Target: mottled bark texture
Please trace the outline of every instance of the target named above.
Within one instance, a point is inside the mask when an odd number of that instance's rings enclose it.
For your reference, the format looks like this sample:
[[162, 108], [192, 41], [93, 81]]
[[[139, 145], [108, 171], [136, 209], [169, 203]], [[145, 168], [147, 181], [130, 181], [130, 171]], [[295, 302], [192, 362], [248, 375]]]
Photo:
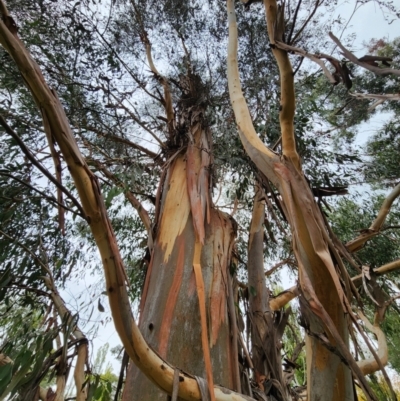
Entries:
[[[205, 107], [200, 98], [204, 92], [199, 78], [189, 73], [182, 85], [182, 95], [176, 120], [176, 134], [169, 146], [180, 144], [181, 152], [176, 153], [166, 169], [165, 178], [160, 184], [157, 211], [154, 248], [147, 273], [141, 304], [140, 329], [148, 342], [160, 355], [178, 368], [200, 377], [207, 378], [207, 371], [204, 361], [205, 351], [202, 346], [202, 327], [200, 317], [200, 308], [193, 265], [199, 262], [204, 282], [207, 322], [207, 342], [210, 350], [214, 382], [233, 389], [237, 380], [234, 367], [238, 356], [234, 355], [230, 327], [231, 320], [228, 311], [228, 296], [232, 278], [229, 270], [234, 242], [234, 223], [227, 215], [213, 208], [210, 201], [211, 136], [204, 119]], [[166, 400], [166, 395], [150, 382], [137, 367], [131, 364], [128, 371], [123, 400]], [[200, 250], [200, 261], [196, 261], [196, 252]]]

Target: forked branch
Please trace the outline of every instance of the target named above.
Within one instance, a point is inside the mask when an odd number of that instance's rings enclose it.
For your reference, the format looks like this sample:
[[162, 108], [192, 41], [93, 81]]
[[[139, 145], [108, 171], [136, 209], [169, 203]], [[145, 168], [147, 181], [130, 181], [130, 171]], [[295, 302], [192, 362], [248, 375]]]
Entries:
[[330, 31], [329, 35], [332, 39], [342, 51], [344, 56], [350, 61], [357, 65], [358, 65], [378, 75], [389, 75], [394, 74], [392, 75], [400, 76], [400, 71], [392, 68], [380, 68], [380, 67], [364, 61], [360, 61], [363, 59], [358, 59], [355, 55], [345, 48], [338, 38]]

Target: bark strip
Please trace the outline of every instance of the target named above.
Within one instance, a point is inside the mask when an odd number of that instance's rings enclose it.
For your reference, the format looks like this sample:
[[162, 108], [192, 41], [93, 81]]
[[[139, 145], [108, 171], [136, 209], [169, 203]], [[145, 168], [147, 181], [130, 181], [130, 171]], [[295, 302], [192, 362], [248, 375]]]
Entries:
[[214, 385], [213, 380], [212, 368], [211, 363], [210, 351], [208, 339], [208, 334], [206, 312], [205, 294], [203, 276], [202, 276], [200, 260], [202, 245], [196, 241], [193, 262], [193, 267], [195, 275], [198, 299], [199, 299], [199, 305], [201, 324], [201, 335], [205, 366], [206, 366], [206, 370], [208, 386], [210, 394], [211, 401], [215, 401], [215, 396], [213, 390]]

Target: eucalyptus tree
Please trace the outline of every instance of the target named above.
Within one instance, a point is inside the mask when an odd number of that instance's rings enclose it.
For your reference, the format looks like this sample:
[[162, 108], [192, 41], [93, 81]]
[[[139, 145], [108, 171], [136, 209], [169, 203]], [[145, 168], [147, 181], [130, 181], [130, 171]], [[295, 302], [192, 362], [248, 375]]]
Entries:
[[[231, 2], [130, 1], [61, 3], [40, 1], [27, 3], [20, 1], [1, 3], [0, 41], [3, 47], [2, 61], [1, 125], [9, 139], [2, 151], [2, 237], [4, 245], [1, 286], [4, 299], [32, 299], [32, 309], [48, 307], [39, 330], [53, 327], [42, 356], [48, 360], [40, 370], [30, 353], [21, 365], [17, 343], [4, 348], [7, 382], [2, 395], [49, 399], [53, 390], [43, 385], [47, 373], [55, 367], [57, 399], [62, 399], [72, 358], [77, 357], [74, 374], [77, 400], [91, 399], [96, 388], [87, 365], [88, 342], [79, 322], [57, 293], [72, 271], [78, 275], [79, 267], [96, 263], [89, 250], [97, 246], [104, 269], [106, 291], [117, 331], [125, 350], [121, 374], [130, 358], [122, 399], [165, 399], [167, 393], [174, 399], [300, 399], [306, 391], [308, 399], [355, 399], [354, 376], [368, 399], [376, 399], [364, 375], [383, 369], [387, 359], [384, 336], [380, 327], [385, 309], [396, 301], [387, 299], [374, 277], [397, 267], [376, 265], [368, 254], [351, 255], [379, 235], [398, 190], [392, 192], [369, 229], [344, 245], [328, 225], [326, 196], [341, 195], [359, 167], [359, 154], [331, 146], [328, 136], [316, 135], [315, 122], [339, 123], [324, 110], [327, 97], [316, 93], [315, 86], [327, 87], [326, 80], [336, 86], [336, 98], [351, 96], [351, 84], [362, 89], [362, 84], [351, 78], [359, 66], [376, 74], [399, 76], [399, 70], [375, 65], [390, 60], [374, 54], [358, 59], [333, 35], [324, 41], [331, 26], [312, 25], [313, 19], [333, 6], [322, 1], [278, 5], [274, 0], [244, 6]], [[292, 310], [282, 308], [292, 298], [299, 296], [301, 322], [306, 332], [307, 389], [294, 387], [292, 380], [303, 343], [300, 339], [289, 355], [282, 350], [281, 340], [293, 338], [284, 332]], [[272, 270], [288, 264], [299, 276], [299, 285], [272, 298], [266, 284], [264, 262], [283, 258]], [[350, 350], [350, 336], [356, 350], [361, 335], [375, 358], [356, 361]], [[366, 294], [377, 304], [373, 326], [365, 317], [359, 305]], [[361, 121], [373, 93], [363, 94], [359, 113], [349, 121], [346, 133], [351, 134], [351, 126]], [[352, 66], [323, 52], [330, 41], [338, 46]], [[139, 323], [134, 320], [131, 305], [142, 284]], [[359, 318], [379, 340], [376, 352], [360, 326]], [[301, 74], [302, 59], [313, 61], [323, 69]], [[355, 284], [362, 281], [366, 293], [360, 295]], [[49, 352], [53, 337], [58, 351]], [[115, 395], [121, 394], [122, 374]], [[50, 320], [49, 310], [57, 312]]]

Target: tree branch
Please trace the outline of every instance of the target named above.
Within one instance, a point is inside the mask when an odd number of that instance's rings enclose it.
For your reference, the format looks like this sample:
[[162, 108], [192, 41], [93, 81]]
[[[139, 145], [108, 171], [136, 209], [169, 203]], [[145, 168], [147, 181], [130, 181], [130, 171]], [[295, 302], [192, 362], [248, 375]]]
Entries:
[[284, 8], [277, 6], [276, 0], [264, 0], [265, 11], [265, 15], [267, 23], [268, 34], [274, 56], [277, 62], [280, 74], [281, 96], [281, 104], [279, 116], [282, 139], [282, 147], [283, 155], [291, 159], [297, 170], [301, 172], [300, 159], [296, 149], [296, 143], [294, 133], [295, 94], [294, 87], [294, 80], [292, 67], [288, 56], [287, 51], [277, 48], [276, 41], [283, 41], [284, 23]]
[[10, 174], [2, 172], [0, 172], [0, 175], [9, 177], [10, 178], [19, 182], [33, 191], [34, 191], [38, 193], [44, 198], [71, 212], [76, 215], [77, 215], [85, 219], [84, 215], [81, 214], [58, 202], [57, 199], [52, 196], [46, 194], [35, 187], [24, 181]]
[[315, 6], [313, 10], [302, 26], [297, 32], [292, 41], [288, 43], [294, 43], [300, 36], [302, 32], [308, 24], [314, 15], [320, 5], [324, 1], [317, 0], [315, 4]]
[[297, 297], [299, 295], [299, 291], [297, 286], [294, 286], [284, 291], [277, 295], [276, 297], [270, 298], [269, 302], [270, 308], [272, 311], [276, 311], [280, 309], [293, 299]]
[[400, 77], [400, 70], [389, 68], [381, 68], [359, 60], [355, 55], [345, 48], [337, 37], [331, 32], [328, 34], [331, 38], [338, 46], [342, 51], [344, 56], [349, 60], [355, 64], [360, 66], [378, 75], [388, 75], [392, 74]]
[[375, 102], [368, 108], [368, 112], [374, 110], [377, 106], [381, 104], [387, 100], [395, 100], [400, 101], [400, 94], [371, 94], [365, 93], [367, 94], [361, 93], [350, 93], [350, 95], [356, 97], [354, 98], [369, 99], [375, 99]]
[[319, 57], [319, 56], [308, 52], [302, 49], [292, 46], [291, 46], [279, 41], [276, 41], [276, 46], [281, 49], [288, 51], [290, 51], [309, 59], [314, 62], [316, 63], [322, 68], [323, 72], [328, 79], [332, 84], [337, 84], [337, 80], [336, 80], [328, 69], [325, 64]]
[[258, 136], [254, 128], [248, 107], [241, 88], [238, 66], [237, 53], [238, 41], [237, 24], [233, 0], [228, 0], [227, 5], [229, 28], [229, 38], [228, 47], [227, 68], [228, 82], [230, 98], [238, 127], [241, 140], [246, 151], [252, 158], [257, 158], [260, 164], [259, 169], [267, 176], [267, 171], [269, 171], [269, 166], [265, 163], [263, 158], [258, 157], [258, 153], [262, 153], [267, 159], [278, 159], [276, 154], [266, 147]]
[[368, 240], [375, 236], [380, 232], [393, 203], [400, 195], [400, 183], [395, 186], [395, 187], [387, 197], [382, 204], [377, 216], [368, 229], [362, 231], [362, 233], [356, 238], [350, 241], [346, 245], [347, 249], [351, 252], [356, 252], [362, 248]]
[[168, 131], [171, 139], [173, 137], [175, 126], [175, 116], [173, 107], [172, 96], [170, 86], [168, 80], [162, 75], [158, 71], [154, 64], [152, 56], [151, 47], [151, 43], [149, 39], [140, 14], [134, 1], [130, 0], [133, 7], [141, 29], [141, 40], [145, 46], [147, 59], [151, 70], [154, 75], [159, 81], [162, 85], [164, 90], [164, 106], [167, 118]]
[[126, 185], [105, 167], [98, 162], [98, 161], [93, 160], [97, 168], [104, 173], [105, 176], [110, 179], [118, 186], [123, 189], [126, 197], [131, 204], [137, 211], [146, 229], [148, 236], [148, 245], [150, 254], [153, 248], [153, 241], [152, 226], [150, 218], [148, 213], [141, 203], [132, 192], [128, 190]]

